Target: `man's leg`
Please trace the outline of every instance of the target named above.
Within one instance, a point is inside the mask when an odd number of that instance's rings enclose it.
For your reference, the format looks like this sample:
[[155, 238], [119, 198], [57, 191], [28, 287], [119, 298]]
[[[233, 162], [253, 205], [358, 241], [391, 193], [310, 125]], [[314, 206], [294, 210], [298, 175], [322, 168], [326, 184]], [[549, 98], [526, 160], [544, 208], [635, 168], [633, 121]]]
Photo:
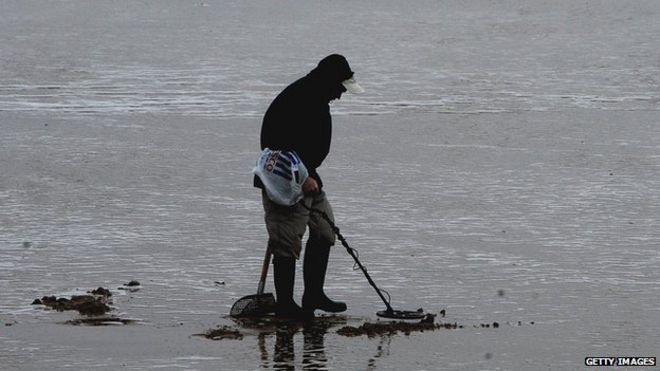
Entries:
[[275, 315], [282, 317], [301, 318], [307, 316], [307, 313], [302, 310], [293, 299], [293, 295], [295, 278], [295, 258], [279, 256], [276, 255], [273, 260], [273, 272], [276, 295], [276, 300]]
[[[327, 221], [318, 213], [312, 212], [309, 219], [309, 225], [310, 229], [309, 238], [306, 245], [303, 266], [303, 271], [305, 287], [302, 303], [305, 311], [312, 312], [316, 309], [320, 309], [324, 311], [336, 313], [345, 311], [347, 307], [345, 303], [331, 300], [326, 295], [323, 290], [331, 246], [335, 244], [335, 236], [334, 232]], [[334, 221], [334, 218], [331, 207], [325, 196], [325, 192], [321, 192], [313, 197], [311, 202], [305, 203], [313, 209], [326, 213], [330, 219]]]
[[301, 241], [305, 231], [308, 220], [308, 213], [300, 204], [288, 207], [275, 204], [266, 196], [264, 191], [263, 198], [266, 226], [269, 234], [268, 247], [273, 255], [273, 272], [276, 295], [276, 315], [286, 317], [301, 318], [308, 317], [309, 313], [302, 310], [293, 299], [296, 259], [298, 259], [302, 248]]

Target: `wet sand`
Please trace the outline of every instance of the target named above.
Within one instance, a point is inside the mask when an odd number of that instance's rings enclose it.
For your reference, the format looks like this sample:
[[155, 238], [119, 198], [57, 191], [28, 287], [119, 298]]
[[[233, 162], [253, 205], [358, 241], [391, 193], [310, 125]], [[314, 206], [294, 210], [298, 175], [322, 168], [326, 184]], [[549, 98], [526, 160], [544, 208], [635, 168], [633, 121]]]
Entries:
[[[355, 328], [378, 321], [375, 312], [385, 308], [340, 245], [332, 253], [327, 292], [350, 305], [344, 322], [312, 332], [297, 327], [263, 331], [241, 327], [226, 316], [235, 300], [255, 291], [265, 239], [258, 196], [250, 184], [249, 169], [253, 160], [258, 119], [213, 119], [158, 115], [59, 118], [2, 114], [3, 202], [1, 209], [4, 222], [2, 299], [0, 303], [2, 362], [7, 369], [64, 368], [138, 369], [186, 367], [192, 369], [251, 369], [310, 364], [335, 369], [489, 369], [575, 369], [592, 354], [654, 354], [660, 341], [653, 325], [660, 322], [657, 304], [657, 230], [653, 224], [658, 211], [658, 133], [654, 112], [581, 112], [468, 115], [337, 116], [333, 152], [322, 170], [341, 230], [381, 287], [391, 292], [393, 308], [447, 314], [437, 322], [461, 325], [458, 329], [348, 337], [336, 333], [343, 327]], [[78, 313], [49, 311], [30, 304], [45, 294], [71, 298], [101, 285], [113, 293], [108, 326], [82, 326]], [[225, 326], [243, 332], [242, 340], [213, 341], [194, 335]], [[140, 281], [139, 291], [127, 290], [130, 279]], [[302, 275], [298, 270], [296, 296], [301, 295]], [[266, 291], [273, 292], [270, 277]]]

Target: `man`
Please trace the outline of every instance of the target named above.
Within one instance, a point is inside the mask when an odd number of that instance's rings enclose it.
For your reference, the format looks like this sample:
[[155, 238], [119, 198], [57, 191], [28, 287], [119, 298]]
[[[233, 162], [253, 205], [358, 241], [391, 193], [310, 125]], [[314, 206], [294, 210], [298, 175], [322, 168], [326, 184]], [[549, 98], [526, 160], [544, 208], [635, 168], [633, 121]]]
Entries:
[[[309, 208], [324, 212], [333, 220], [332, 210], [323, 190], [323, 184], [317, 170], [329, 153], [332, 129], [329, 102], [340, 98], [345, 91], [358, 93], [363, 91], [353, 78], [353, 74], [346, 59], [337, 53], [323, 58], [310, 73], [289, 85], [274, 99], [264, 116], [261, 131], [261, 148], [295, 152], [303, 162], [310, 176], [301, 184], [304, 197], [292, 206], [283, 206], [272, 201], [264, 190], [262, 194], [266, 225], [269, 236], [268, 247], [273, 255], [274, 279], [277, 300], [276, 315], [285, 317], [302, 318], [312, 317], [315, 309], [336, 313], [346, 311], [346, 303], [330, 300], [323, 289], [331, 245], [335, 244], [335, 235], [329, 224], [317, 212], [311, 213]], [[306, 244], [303, 263], [304, 291], [301, 308], [293, 299], [296, 260], [301, 256], [303, 234], [309, 226], [309, 238]], [[264, 183], [255, 176], [255, 186], [264, 189]]]

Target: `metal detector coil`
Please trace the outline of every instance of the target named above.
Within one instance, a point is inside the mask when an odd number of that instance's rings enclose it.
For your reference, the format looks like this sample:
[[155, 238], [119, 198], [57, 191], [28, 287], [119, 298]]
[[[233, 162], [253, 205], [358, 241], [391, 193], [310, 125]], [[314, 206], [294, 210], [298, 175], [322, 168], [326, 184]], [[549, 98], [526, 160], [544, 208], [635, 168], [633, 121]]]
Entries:
[[420, 320], [425, 318], [426, 314], [422, 311], [408, 311], [394, 310], [390, 308], [388, 310], [380, 311], [376, 313], [379, 317], [394, 319], [413, 320]]

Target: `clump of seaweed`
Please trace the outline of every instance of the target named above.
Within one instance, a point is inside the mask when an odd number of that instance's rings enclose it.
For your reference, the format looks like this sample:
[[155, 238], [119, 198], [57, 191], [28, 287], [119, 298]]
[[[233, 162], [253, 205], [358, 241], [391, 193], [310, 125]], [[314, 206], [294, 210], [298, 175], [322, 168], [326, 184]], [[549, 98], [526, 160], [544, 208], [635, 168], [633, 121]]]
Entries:
[[384, 335], [393, 335], [399, 333], [409, 335], [414, 332], [434, 331], [442, 328], [449, 329], [453, 329], [461, 327], [456, 323], [435, 323], [435, 315], [428, 314], [423, 320], [414, 323], [401, 321], [393, 322], [379, 322], [373, 323], [367, 322], [358, 327], [350, 326], [344, 326], [337, 331], [337, 334], [344, 336], [352, 337], [366, 335], [369, 337]]
[[45, 296], [32, 302], [33, 305], [42, 305], [53, 310], [61, 312], [66, 311], [78, 311], [83, 317], [66, 321], [64, 324], [79, 326], [100, 326], [123, 325], [131, 324], [137, 321], [133, 319], [126, 319], [106, 314], [114, 309], [107, 304], [112, 304], [109, 298], [113, 295], [111, 291], [103, 287], [99, 287], [93, 290], [87, 291], [87, 295], [74, 295], [69, 298], [52, 296]]
[[101, 288], [101, 287], [91, 292], [94, 295], [75, 295], [70, 298], [51, 296], [45, 296], [40, 299], [34, 300], [32, 304], [35, 305], [43, 305], [57, 311], [65, 311], [74, 310], [83, 315], [102, 315], [112, 310], [107, 304], [107, 299], [111, 294], [108, 290]]
[[224, 326], [219, 328], [209, 330], [202, 334], [196, 334], [193, 336], [201, 336], [211, 340], [222, 340], [226, 339], [235, 340], [243, 340], [243, 334], [237, 330], [227, 326]]

